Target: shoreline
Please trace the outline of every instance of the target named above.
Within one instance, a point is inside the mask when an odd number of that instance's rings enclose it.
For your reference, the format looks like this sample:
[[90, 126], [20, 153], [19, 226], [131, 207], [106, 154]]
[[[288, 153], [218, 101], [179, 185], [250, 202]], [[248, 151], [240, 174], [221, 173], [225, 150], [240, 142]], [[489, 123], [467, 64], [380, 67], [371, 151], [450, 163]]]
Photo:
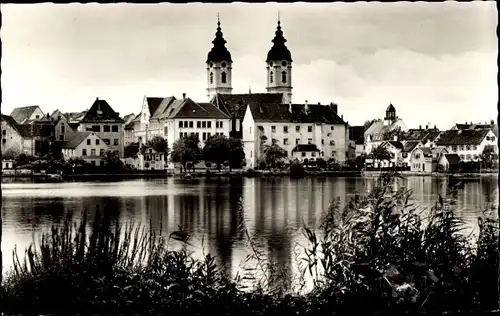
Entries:
[[[141, 173], [107, 174], [87, 174], [63, 175], [62, 180], [56, 180], [56, 182], [60, 182], [84, 180], [105, 180], [142, 179], [153, 179], [182, 178], [181, 173], [173, 173]], [[211, 172], [210, 173], [202, 172], [188, 173], [193, 177], [190, 179], [201, 178], [232, 177], [272, 177], [281, 176], [292, 177], [289, 171], [278, 171], [274, 172], [270, 171], [239, 171]], [[380, 176], [385, 171], [310, 171], [300, 178], [317, 177], [354, 177], [371, 178]], [[404, 176], [439, 177], [471, 178], [492, 177], [498, 176], [498, 172], [476, 173], [442, 173], [434, 172], [430, 173], [419, 172], [403, 171], [399, 173]], [[12, 179], [34, 179], [47, 180], [52, 183], [55, 180], [50, 178], [50, 175], [37, 173], [39, 174], [4, 174], [1, 178]]]

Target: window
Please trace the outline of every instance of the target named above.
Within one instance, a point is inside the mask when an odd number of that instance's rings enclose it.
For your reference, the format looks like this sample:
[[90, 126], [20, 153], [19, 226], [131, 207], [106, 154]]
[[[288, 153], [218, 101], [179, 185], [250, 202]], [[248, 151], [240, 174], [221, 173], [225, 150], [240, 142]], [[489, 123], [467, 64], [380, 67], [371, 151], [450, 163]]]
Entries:
[[282, 78], [281, 79], [282, 83], [286, 83], [287, 81], [287, 75], [286, 71], [283, 71], [281, 75]]
[[4, 137], [2, 140], [2, 144], [5, 144], [6, 143], [6, 139]]
[[223, 122], [221, 121], [217, 123], [219, 123], [219, 128], [223, 128]]
[[96, 145], [99, 145], [100, 144], [100, 140], [98, 139], [96, 139], [95, 142]]
[[164, 127], [164, 134], [167, 135], [168, 133], [168, 127]]
[[250, 125], [249, 130], [250, 135], [252, 132], [252, 127]]
[[460, 148], [460, 150], [464, 150], [464, 146], [462, 145], [458, 148]]
[[311, 155], [313, 157], [317, 156], [316, 155], [316, 152], [312, 152]]
[[490, 139], [491, 141], [495, 141], [495, 136], [491, 136]]
[[334, 140], [330, 140], [330, 145], [335, 145], [335, 141]]
[[202, 136], [203, 141], [205, 141], [207, 139], [206, 136], [206, 132], [204, 132], [203, 131]]
[[300, 132], [300, 126], [296, 126], [296, 132]]
[[312, 138], [308, 138], [308, 144], [312, 144]]
[[332, 157], [335, 156], [336, 156], [336, 151], [332, 151]]
[[197, 139], [199, 139], [199, 132], [195, 132], [197, 133], [195, 134]]
[[467, 145], [466, 148], [466, 150], [471, 150], [471, 146], [469, 145]]
[[273, 134], [274, 133], [276, 132], [276, 126], [271, 126], [271, 130]]
[[179, 138], [182, 138], [183, 137], [183, 133], [181, 131], [179, 134]]
[[197, 121], [197, 128], [201, 128], [201, 121]]
[[189, 121], [189, 128], [193, 128], [194, 124], [194, 122], [193, 121]]
[[227, 77], [226, 72], [222, 72], [221, 75], [221, 83], [225, 84], [227, 81]]
[[284, 138], [283, 143], [284, 145], [288, 145], [288, 139], [286, 138]]
[[271, 71], [270, 73], [270, 77], [269, 80], [270, 78], [270, 83], [273, 83], [273, 71]]
[[325, 142], [323, 138], [321, 141], [322, 146], [323, 145], [324, 145]]
[[202, 124], [202, 128], [206, 128], [206, 121], [203, 121]]
[[453, 145], [452, 148], [453, 151], [457, 151], [457, 146]]
[[92, 131], [95, 132], [100, 132], [100, 126], [98, 125], [93, 125], [92, 127]]
[[305, 154], [307, 153], [303, 152], [301, 153], [302, 157], [305, 157], [307, 155]]
[[60, 135], [59, 138], [60, 141], [64, 141], [64, 135]]
[[6, 130], [3, 130], [2, 132], [3, 136], [6, 136]]
[[334, 126], [332, 124], [331, 129], [332, 130], [334, 130]]
[[103, 128], [103, 132], [110, 132], [110, 126], [108, 125], [104, 125]]
[[39, 119], [39, 115], [36, 115], [36, 119]]
[[86, 149], [82, 149], [82, 156], [87, 156], [87, 150]]
[[110, 139], [104, 139], [103, 141], [108, 145], [110, 145]]
[[300, 140], [300, 138], [296, 138], [296, 144], [299, 144]]
[[327, 133], [327, 137], [331, 137], [331, 133]]
[[209, 81], [210, 79], [210, 84], [213, 84], [213, 72], [210, 72], [209, 78], [210, 76]]
[[308, 126], [308, 132], [312, 132], [312, 126]]
[[288, 126], [283, 126], [283, 131], [284, 133], [288, 133]]
[[207, 123], [207, 127], [210, 128], [211, 128], [211, 121], [208, 121]]
[[211, 133], [207, 133], [207, 138], [210, 138], [211, 137]]
[[112, 132], [118, 132], [119, 130], [118, 125], [113, 125], [112, 128]]
[[119, 144], [119, 140], [118, 139], [114, 139], [114, 146], [120, 145]]
[[91, 145], [91, 139], [87, 139], [87, 145]]
[[471, 159], [471, 155], [469, 154], [467, 154], [466, 157], [467, 160], [470, 160]]
[[415, 159], [420, 159], [420, 154], [419, 153], [415, 153], [414, 156]]
[[188, 128], [189, 124], [189, 122], [188, 121], [184, 121], [184, 128]]
[[91, 156], [96, 156], [96, 149], [91, 149]]
[[183, 128], [183, 121], [179, 121], [179, 128]]
[[61, 133], [64, 134], [65, 132], [65, 127], [63, 124], [61, 127]]
[[100, 156], [103, 156], [104, 154], [104, 149], [101, 148], [100, 151]]
[[324, 152], [322, 150], [320, 153], [321, 158], [322, 157], [324, 156]]

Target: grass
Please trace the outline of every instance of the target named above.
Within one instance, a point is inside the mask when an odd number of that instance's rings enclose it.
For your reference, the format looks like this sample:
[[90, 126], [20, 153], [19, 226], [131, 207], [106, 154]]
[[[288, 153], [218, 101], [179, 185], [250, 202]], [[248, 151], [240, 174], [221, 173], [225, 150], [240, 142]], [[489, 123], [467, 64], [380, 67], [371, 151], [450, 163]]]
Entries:
[[[486, 215], [478, 219], [480, 231], [477, 237], [465, 235], [463, 221], [454, 215], [454, 200], [447, 197], [440, 197], [432, 209], [422, 213], [411, 202], [411, 192], [405, 189], [393, 191], [392, 182], [397, 175], [383, 174], [375, 188], [364, 197], [356, 196], [344, 205], [335, 200], [324, 213], [317, 231], [303, 227], [308, 243], [296, 260], [300, 262], [300, 272], [296, 277], [297, 288], [286, 285], [282, 268], [265, 259], [258, 249], [256, 237], [250, 235], [242, 215], [240, 219], [240, 232], [246, 236], [249, 254], [245, 261], [247, 265], [233, 281], [219, 271], [214, 257], [204, 253], [202, 259], [194, 259], [187, 249], [189, 235], [180, 229], [165, 237], [139, 226], [127, 225], [122, 227], [116, 222], [112, 223], [105, 212], [98, 212], [93, 223], [87, 223], [87, 213], [76, 223], [70, 213], [62, 225], [43, 235], [38, 246], [31, 244], [21, 262], [15, 251], [13, 270], [4, 278], [2, 286], [2, 310], [9, 314], [74, 314], [78, 313], [119, 314], [158, 314], [166, 311], [194, 315], [204, 315], [208, 312], [219, 315], [261, 315], [288, 314], [313, 315], [344, 311], [415, 312], [470, 311], [492, 310], [498, 308], [498, 223]], [[315, 283], [312, 291], [304, 293], [302, 287], [307, 276]], [[243, 280], [251, 278], [257, 286], [252, 289], [243, 289]], [[168, 249], [174, 239], [184, 244], [180, 250]]]

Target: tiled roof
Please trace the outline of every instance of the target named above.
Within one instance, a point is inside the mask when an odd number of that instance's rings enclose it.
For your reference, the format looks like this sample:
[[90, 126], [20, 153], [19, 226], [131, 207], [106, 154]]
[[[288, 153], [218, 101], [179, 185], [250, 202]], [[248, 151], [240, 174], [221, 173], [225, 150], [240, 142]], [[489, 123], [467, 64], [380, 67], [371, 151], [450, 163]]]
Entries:
[[174, 99], [176, 100], [173, 100], [168, 104], [163, 112], [158, 117], [158, 119], [168, 119], [174, 117], [178, 111], [180, 111], [181, 108], [184, 102], [184, 100], [180, 100]]
[[372, 136], [378, 135], [382, 135], [386, 132], [391, 130], [395, 127], [397, 123], [401, 121], [401, 119], [399, 119], [395, 120], [393, 124], [389, 125], [385, 125], [383, 120], [379, 119], [373, 121], [371, 125], [369, 126], [365, 132], [365, 135], [374, 135]]
[[402, 150], [404, 149], [404, 145], [399, 141], [387, 141], [382, 144], [389, 144], [396, 148], [397, 149]]
[[110, 122], [123, 123], [123, 120], [120, 118], [118, 113], [114, 111], [108, 103], [104, 100], [96, 99], [91, 108], [90, 108], [81, 122]]
[[163, 100], [165, 98], [159, 97], [148, 97], [147, 96], [146, 101], [148, 105], [150, 116], [154, 116], [153, 115]]
[[349, 127], [349, 139], [356, 141], [355, 142], [355, 144], [359, 144], [360, 145], [364, 144], [364, 135], [365, 127], [363, 126], [353, 126]]
[[416, 141], [404, 141], [403, 143], [403, 147], [404, 147], [402, 151], [405, 152], [410, 152], [421, 142], [418, 140], [414, 140]]
[[22, 124], [26, 122], [36, 109], [39, 109], [39, 106], [35, 105], [33, 106], [19, 107], [14, 109], [10, 115], [18, 124]]
[[446, 154], [443, 156], [445, 156], [449, 164], [458, 164], [460, 162], [460, 158], [458, 154]]
[[441, 146], [458, 145], [479, 145], [484, 139], [490, 130], [485, 129], [481, 130], [466, 129], [464, 130], [450, 130], [442, 132], [440, 137], [436, 144]]
[[92, 132], [76, 132], [71, 139], [70, 139], [61, 147], [63, 148], [70, 149], [74, 149], [86, 139]]
[[16, 121], [12, 117], [7, 115], [1, 114], [1, 120], [4, 121], [5, 121], [14, 129], [20, 134], [21, 134], [21, 132]]
[[129, 123], [135, 118], [135, 114], [131, 113], [132, 114], [129, 114], [123, 117], [124, 123], [124, 124], [128, 124]]
[[340, 118], [334, 110], [333, 106], [312, 104], [307, 106], [307, 114], [305, 110], [306, 106], [302, 104], [292, 104], [290, 113], [290, 105], [284, 104], [277, 104], [275, 103], [269, 104], [251, 103], [249, 104], [253, 119], [257, 122], [273, 122], [280, 123], [278, 122], [303, 123], [314, 123], [337, 124], [345, 124], [341, 117]]
[[405, 139], [408, 140], [414, 141], [418, 140], [423, 142], [424, 144], [428, 141], [434, 141], [441, 133], [440, 131], [432, 129], [409, 129], [405, 135]]
[[217, 94], [210, 102], [215, 105], [225, 113], [231, 117], [236, 118], [243, 119], [246, 110], [246, 106], [250, 103], [277, 103], [281, 104], [283, 100], [283, 93], [251, 93], [249, 94]]
[[203, 118], [226, 119], [230, 118], [220, 110], [213, 105], [209, 103], [197, 103], [189, 98], [185, 98], [179, 108], [173, 114], [168, 117], [171, 118]]
[[22, 124], [18, 125], [18, 128], [22, 137], [25, 138], [38, 137], [47, 138], [51, 136], [54, 130], [54, 125], [52, 124], [44, 124], [34, 123], [32, 124]]
[[154, 113], [151, 113], [151, 119], [159, 119], [165, 112], [172, 103], [172, 102], [176, 100], [177, 99], [173, 96], [169, 97], [163, 98], [157, 109], [156, 109]]
[[297, 144], [292, 151], [293, 152], [318, 152], [320, 151], [315, 144]]
[[131, 122], [139, 122], [140, 120], [140, 114], [139, 114], [133, 118]]

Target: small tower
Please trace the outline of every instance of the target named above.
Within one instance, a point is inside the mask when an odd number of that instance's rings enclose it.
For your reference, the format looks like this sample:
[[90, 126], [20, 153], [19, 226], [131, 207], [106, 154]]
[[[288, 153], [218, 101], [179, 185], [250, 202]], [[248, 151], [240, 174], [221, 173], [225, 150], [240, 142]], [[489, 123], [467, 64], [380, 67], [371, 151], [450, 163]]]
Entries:
[[288, 104], [292, 102], [292, 60], [290, 51], [285, 44], [287, 41], [284, 37], [281, 29], [279, 15], [278, 18], [278, 24], [274, 39], [272, 40], [273, 45], [267, 55], [266, 64], [267, 62], [267, 93], [284, 93], [284, 98], [283, 103]]
[[226, 41], [223, 37], [223, 34], [221, 30], [219, 17], [218, 16], [217, 29], [215, 34], [215, 38], [212, 42], [213, 46], [208, 55], [206, 63], [207, 67], [207, 94], [209, 101], [217, 94], [232, 94], [232, 62], [231, 55], [225, 46]]
[[386, 110], [386, 115], [384, 119], [384, 125], [388, 126], [391, 125], [397, 120], [396, 111], [395, 107], [390, 103]]

